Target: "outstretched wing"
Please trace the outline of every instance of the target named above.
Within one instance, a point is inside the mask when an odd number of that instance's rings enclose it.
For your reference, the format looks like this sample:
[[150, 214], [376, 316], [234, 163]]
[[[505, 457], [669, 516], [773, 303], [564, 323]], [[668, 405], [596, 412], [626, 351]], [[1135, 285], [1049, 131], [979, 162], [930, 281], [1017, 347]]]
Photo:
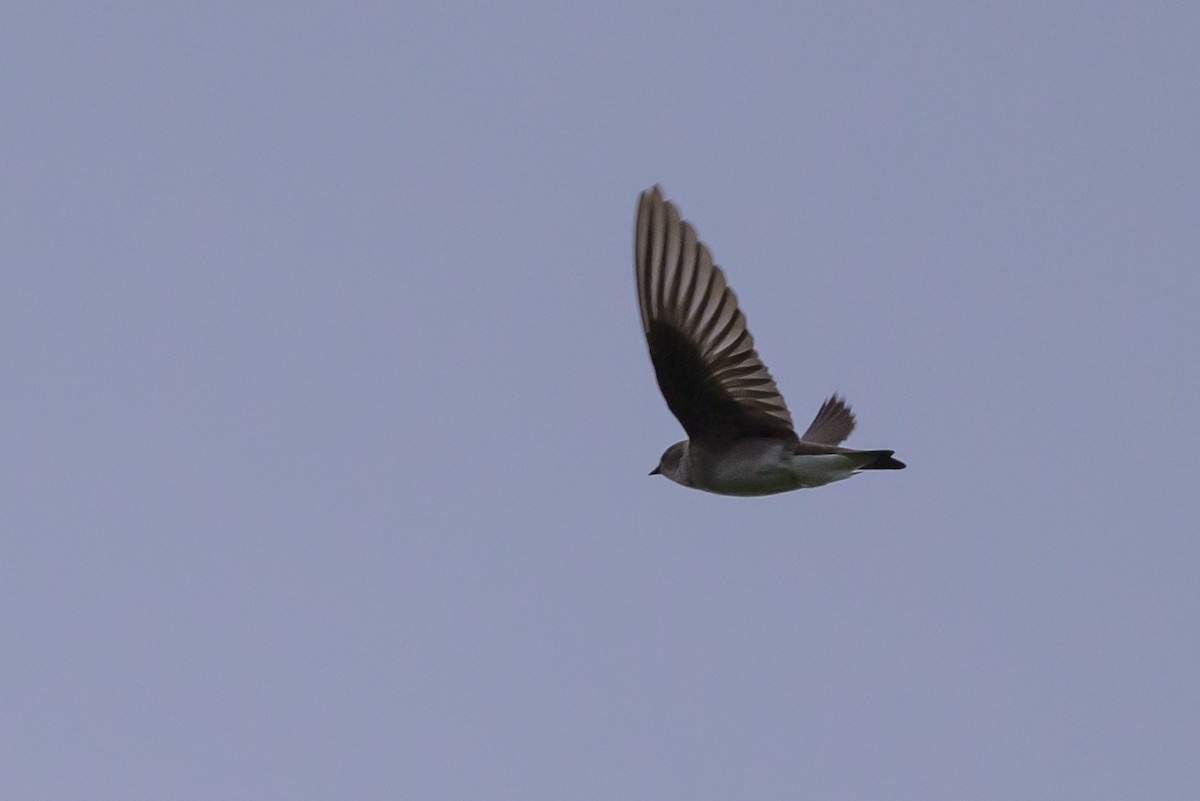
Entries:
[[844, 400], [835, 394], [825, 401], [807, 430], [799, 439], [807, 442], [835, 446], [839, 444], [849, 437], [855, 426], [855, 416]]
[[771, 375], [754, 350], [753, 341], [733, 293], [706, 246], [699, 242], [692, 226], [680, 218], [674, 205], [664, 200], [659, 186], [641, 194], [636, 225], [635, 248], [636, 278], [642, 322], [658, 382], [668, 406], [693, 440], [720, 441], [751, 435], [796, 441], [792, 419]]

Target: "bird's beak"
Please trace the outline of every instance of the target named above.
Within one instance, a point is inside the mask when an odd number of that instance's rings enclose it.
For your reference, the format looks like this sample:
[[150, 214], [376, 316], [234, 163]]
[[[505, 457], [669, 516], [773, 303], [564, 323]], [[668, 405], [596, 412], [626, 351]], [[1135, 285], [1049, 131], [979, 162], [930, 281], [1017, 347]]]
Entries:
[[662, 466], [659, 466], [655, 468], [647, 475], [656, 475], [661, 474], [661, 470], [660, 467]]

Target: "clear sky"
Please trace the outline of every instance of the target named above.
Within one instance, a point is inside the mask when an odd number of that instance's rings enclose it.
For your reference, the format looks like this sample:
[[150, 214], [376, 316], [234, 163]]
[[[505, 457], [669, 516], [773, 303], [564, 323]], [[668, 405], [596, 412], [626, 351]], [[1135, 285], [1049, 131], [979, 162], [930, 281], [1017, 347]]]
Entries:
[[[1196, 490], [1200, 380], [1200, 8], [1194, 3], [876, 2], [806, 4], [16, 3], [0, 14], [0, 431], [0, 796], [13, 799], [377, 799], [523, 801], [678, 799], [1200, 799], [1200, 503]], [[682, 432], [658, 394], [640, 330], [631, 272], [637, 194], [657, 181], [698, 229], [735, 287], [757, 343], [801, 426], [830, 392], [844, 392], [860, 418], [850, 446], [894, 449], [910, 468], [759, 500], [705, 495], [646, 474]]]

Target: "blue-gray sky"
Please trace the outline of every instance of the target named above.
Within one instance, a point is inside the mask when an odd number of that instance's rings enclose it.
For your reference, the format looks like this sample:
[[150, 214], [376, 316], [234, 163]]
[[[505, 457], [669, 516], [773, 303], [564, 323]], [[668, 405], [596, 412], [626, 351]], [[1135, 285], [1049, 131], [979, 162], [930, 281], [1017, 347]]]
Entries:
[[[1200, 157], [1197, 150], [1200, 13], [1194, 3], [996, 3], [652, 4], [617, 2], [597, 5], [17, 3], [0, 23], [0, 353], [3, 357], [0, 562], [0, 795], [31, 799], [1047, 799], [1200, 798], [1200, 504], [1195, 487], [1200, 436]], [[844, 392], [860, 415], [855, 447], [894, 448], [910, 469], [759, 500], [707, 496], [645, 474], [681, 432], [656, 389], [635, 310], [630, 241], [637, 193], [657, 181], [696, 225], [737, 291], [760, 350], [802, 426], [831, 391]]]

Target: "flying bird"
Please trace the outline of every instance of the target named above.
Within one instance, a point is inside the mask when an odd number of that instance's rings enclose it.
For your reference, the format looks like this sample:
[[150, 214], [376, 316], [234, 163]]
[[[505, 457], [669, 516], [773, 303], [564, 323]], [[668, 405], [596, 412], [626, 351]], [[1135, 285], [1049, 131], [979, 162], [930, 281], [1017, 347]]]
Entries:
[[640, 195], [635, 232], [635, 270], [641, 319], [658, 383], [667, 404], [689, 437], [668, 447], [651, 475], [660, 474], [684, 486], [724, 495], [755, 496], [820, 486], [852, 476], [861, 470], [904, 469], [891, 450], [856, 450], [839, 446], [855, 427], [855, 417], [846, 402], [836, 394], [827, 399], [804, 434], [797, 436], [788, 408], [766, 366], [760, 360], [734, 294], [707, 247], [699, 241], [692, 225], [681, 219], [675, 206], [664, 198], [659, 185]]

